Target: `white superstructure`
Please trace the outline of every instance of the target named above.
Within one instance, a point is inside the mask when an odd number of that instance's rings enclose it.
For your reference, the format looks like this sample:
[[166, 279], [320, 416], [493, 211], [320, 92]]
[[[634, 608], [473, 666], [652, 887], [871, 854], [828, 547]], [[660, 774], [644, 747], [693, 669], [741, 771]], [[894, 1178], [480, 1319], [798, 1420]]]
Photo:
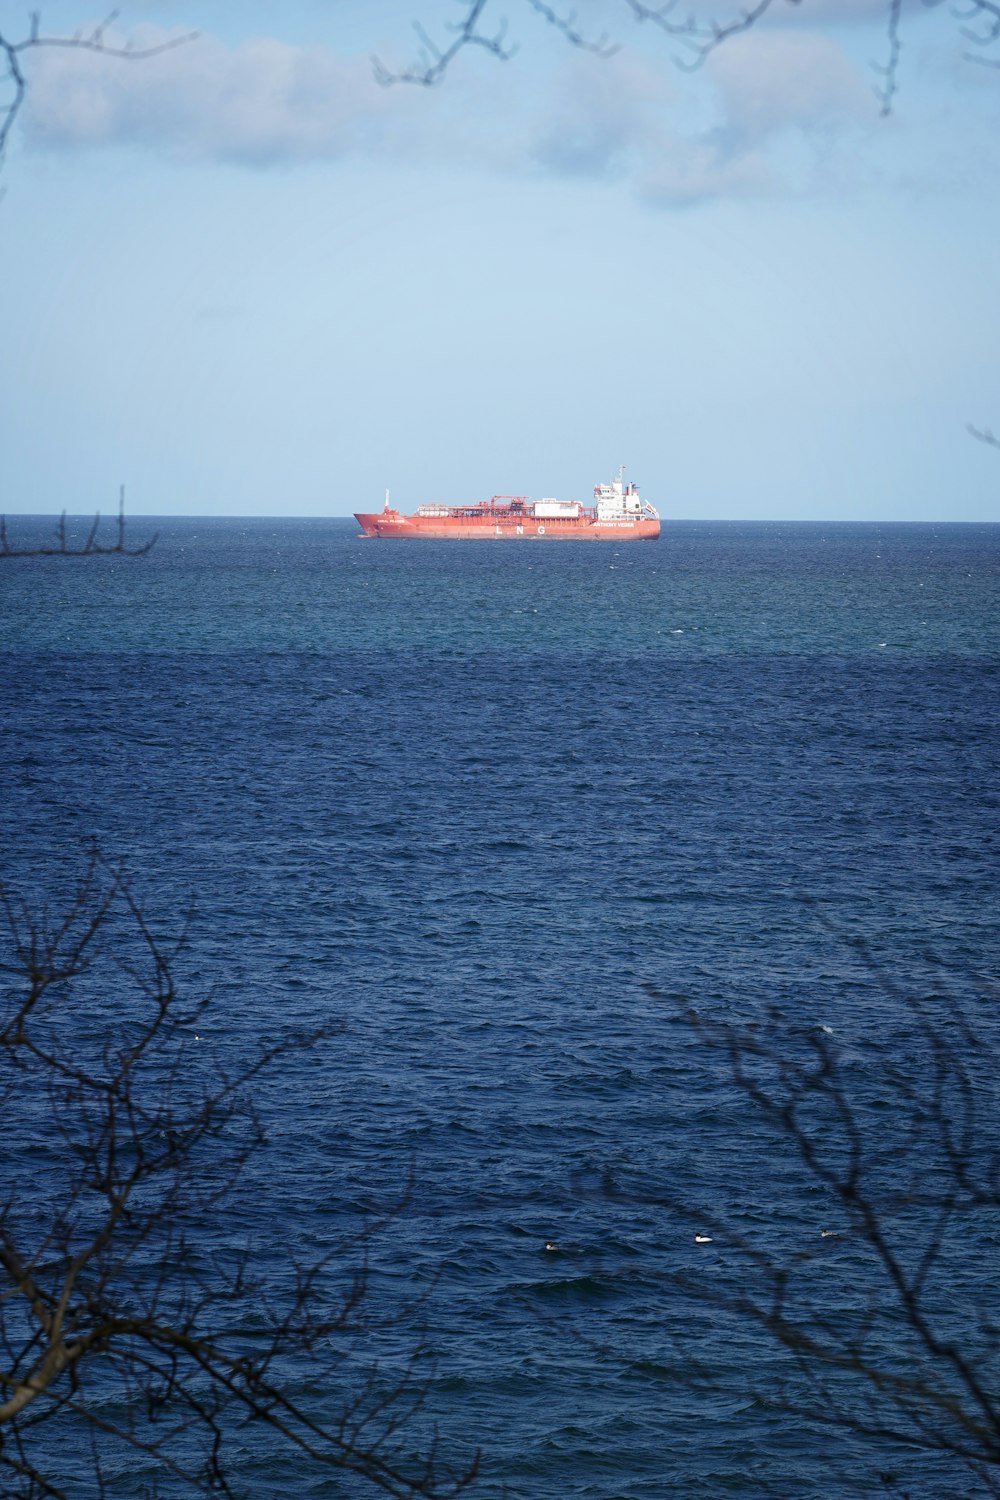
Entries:
[[594, 492], [597, 518], [601, 520], [612, 520], [640, 516], [643, 512], [643, 503], [639, 497], [637, 485], [630, 483], [626, 485], [623, 481], [624, 465], [621, 465], [617, 478], [610, 484], [602, 484], [595, 486]]

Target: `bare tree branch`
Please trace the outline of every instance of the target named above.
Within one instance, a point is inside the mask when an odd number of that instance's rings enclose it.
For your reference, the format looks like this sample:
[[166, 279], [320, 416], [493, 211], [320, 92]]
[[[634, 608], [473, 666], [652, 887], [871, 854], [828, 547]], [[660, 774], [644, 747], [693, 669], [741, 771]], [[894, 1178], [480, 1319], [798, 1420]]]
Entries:
[[[966, 1247], [979, 1229], [989, 1234], [1000, 1210], [1000, 1137], [997, 1132], [997, 1040], [985, 1011], [976, 1020], [938, 979], [936, 995], [925, 1000], [904, 993], [863, 942], [853, 949], [881, 995], [895, 1002], [899, 1035], [866, 1045], [863, 1065], [824, 1028], [798, 1025], [775, 1010], [763, 1021], [742, 1025], [701, 1015], [686, 998], [646, 988], [681, 1020], [708, 1057], [721, 1061], [731, 1084], [765, 1131], [761, 1147], [797, 1164], [810, 1216], [829, 1215], [827, 1230], [785, 1247], [739, 1226], [731, 1215], [667, 1192], [644, 1195], [643, 1200], [700, 1222], [721, 1255], [717, 1273], [709, 1278], [680, 1273], [672, 1283], [734, 1325], [751, 1324], [788, 1357], [788, 1377], [759, 1388], [749, 1378], [740, 1391], [773, 1407], [866, 1437], [952, 1457], [990, 1494], [1000, 1489], [1000, 1332], [988, 1314], [990, 1285], [970, 1286]], [[685, 1350], [690, 1382], [707, 1390], [721, 1388], [712, 1369], [694, 1366]]]
[[11, 97], [0, 108], [0, 161], [3, 156], [15, 122], [24, 104], [28, 85], [22, 59], [30, 52], [45, 48], [76, 49], [130, 61], [147, 59], [170, 51], [195, 39], [197, 32], [175, 37], [147, 48], [136, 48], [128, 44], [119, 46], [107, 40], [107, 32], [119, 15], [115, 10], [89, 31], [79, 31], [71, 36], [46, 35], [41, 32], [40, 11], [31, 13], [28, 35], [16, 41], [0, 31], [0, 55], [6, 67], [6, 77], [11, 89]]
[[[697, 69], [718, 49], [778, 12], [779, 0], [761, 0], [726, 13], [704, 16], [680, 9], [679, 0], [664, 0], [657, 4], [642, 0], [620, 0], [623, 16], [652, 27], [681, 47], [676, 60], [682, 68]], [[465, 0], [465, 17], [448, 27], [454, 38], [446, 47], [435, 42], [418, 22], [414, 23], [421, 46], [420, 57], [410, 66], [393, 70], [378, 59], [373, 59], [377, 79], [384, 84], [406, 82], [427, 85], [439, 82], [460, 52], [470, 45], [481, 47], [502, 61], [510, 60], [517, 48], [506, 45], [507, 21], [502, 15], [494, 32], [482, 29], [488, 11], [499, 11], [499, 0]], [[966, 54], [969, 60], [1000, 67], [1000, 59], [983, 55], [1000, 37], [1000, 5], [994, 0], [967, 0], [951, 12], [961, 22], [960, 33], [975, 50]], [[880, 79], [876, 92], [883, 115], [891, 114], [898, 89], [902, 49], [903, 14], [902, 0], [885, 0], [886, 60], [873, 65]], [[544, 0], [525, 0], [526, 6], [553, 26], [570, 44], [607, 58], [619, 50], [620, 43], [605, 33], [593, 36], [578, 22], [576, 10], [565, 10]], [[807, 10], [810, 0], [786, 0], [786, 4]], [[924, 0], [924, 5], [936, 5], [939, 0]]]
[[84, 543], [78, 546], [71, 545], [68, 536], [66, 522], [66, 511], [62, 512], [56, 527], [57, 545], [48, 547], [18, 547], [11, 544], [7, 531], [5, 517], [0, 516], [0, 557], [18, 557], [115, 555], [142, 556], [150, 551], [158, 538], [158, 533], [137, 547], [126, 547], [125, 538], [124, 486], [120, 486], [117, 521], [117, 536], [114, 545], [104, 545], [97, 541], [101, 518], [100, 511], [96, 513]]
[[431, 86], [439, 82], [456, 56], [468, 47], [479, 47], [502, 61], [508, 61], [514, 54], [515, 49], [506, 47], [506, 21], [501, 21], [493, 34], [480, 31], [479, 22], [490, 0], [471, 0], [464, 20], [448, 26], [454, 37], [450, 44], [442, 48], [433, 40], [419, 22], [413, 22], [420, 46], [420, 52], [416, 61], [401, 71], [390, 70], [376, 56], [372, 59], [376, 78], [384, 87], [399, 82]]
[[575, 10], [564, 13], [541, 0], [527, 0], [530, 7], [564, 36], [569, 43], [577, 48], [591, 52], [601, 57], [610, 57], [619, 51], [619, 46], [606, 34], [591, 38], [576, 24], [577, 14]]
[[0, 1467], [6, 1497], [62, 1496], [61, 1480], [51, 1469], [50, 1422], [76, 1447], [89, 1434], [95, 1492], [103, 1495], [105, 1462], [129, 1450], [150, 1459], [192, 1493], [234, 1493], [233, 1446], [248, 1421], [269, 1429], [276, 1447], [320, 1470], [344, 1470], [396, 1500], [448, 1500], [473, 1484], [479, 1460], [455, 1468], [442, 1459], [431, 1436], [418, 1457], [411, 1426], [423, 1411], [426, 1389], [419, 1340], [399, 1374], [389, 1379], [372, 1359], [373, 1340], [411, 1326], [418, 1303], [380, 1319], [375, 1313], [365, 1252], [372, 1232], [390, 1228], [396, 1208], [316, 1261], [255, 1263], [248, 1251], [205, 1259], [200, 1240], [204, 1225], [236, 1211], [241, 1180], [266, 1141], [248, 1087], [264, 1068], [332, 1036], [328, 1028], [285, 1038], [233, 1068], [191, 1042], [205, 1007], [181, 1010], [172, 970], [185, 933], [169, 948], [156, 936], [126, 874], [93, 851], [72, 898], [54, 918], [0, 886], [7, 941], [0, 949], [0, 1103], [12, 1162], [31, 1145], [30, 1166], [10, 1171], [0, 1211]]
[[990, 446], [1000, 448], [1000, 438], [996, 437], [990, 428], [979, 429], [972, 424], [967, 424], [967, 431], [976, 439]]

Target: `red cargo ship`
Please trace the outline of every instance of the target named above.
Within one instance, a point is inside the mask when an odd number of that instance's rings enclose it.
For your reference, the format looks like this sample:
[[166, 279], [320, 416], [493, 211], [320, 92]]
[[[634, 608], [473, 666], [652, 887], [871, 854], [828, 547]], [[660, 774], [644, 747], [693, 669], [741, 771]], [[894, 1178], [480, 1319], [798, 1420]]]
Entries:
[[661, 521], [655, 508], [639, 497], [637, 484], [623, 484], [623, 467], [612, 484], [595, 486], [593, 504], [589, 506], [551, 499], [533, 500], [520, 496], [493, 496], [490, 500], [467, 506], [421, 505], [413, 515], [405, 516], [389, 505], [388, 490], [382, 513], [355, 513], [364, 536], [385, 538], [558, 540], [562, 539], [620, 541], [659, 538]]

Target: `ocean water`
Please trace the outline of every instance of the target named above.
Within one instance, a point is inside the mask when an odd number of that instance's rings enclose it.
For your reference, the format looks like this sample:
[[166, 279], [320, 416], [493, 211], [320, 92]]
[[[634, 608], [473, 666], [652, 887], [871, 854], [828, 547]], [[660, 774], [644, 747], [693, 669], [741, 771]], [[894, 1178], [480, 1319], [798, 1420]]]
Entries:
[[[214, 995], [202, 1042], [224, 1061], [242, 1058], [290, 1028], [338, 1023], [333, 1041], [278, 1065], [257, 1090], [270, 1144], [256, 1161], [238, 1223], [257, 1254], [316, 1254], [368, 1219], [373, 1299], [390, 1307], [419, 1295], [429, 1384], [413, 1445], [435, 1424], [446, 1455], [482, 1449], [483, 1493], [519, 1500], [656, 1500], [656, 1496], [829, 1497], [894, 1493], [887, 1472], [916, 1500], [960, 1500], [975, 1488], [952, 1461], [831, 1429], [768, 1401], [796, 1371], [765, 1333], [720, 1305], [753, 1271], [719, 1236], [694, 1237], [719, 1221], [789, 1262], [814, 1249], [834, 1207], [733, 1084], [726, 1063], [682, 1020], [685, 1005], [710, 1019], [822, 1028], [847, 1057], [866, 1123], [885, 1145], [880, 1203], [890, 1212], [896, 1122], [880, 1091], [886, 1058], [920, 1077], [911, 1000], [972, 1014], [989, 1050], [996, 1042], [1000, 526], [668, 523], [660, 543], [593, 547], [369, 542], [348, 521], [172, 520], [146, 558], [0, 559], [4, 747], [0, 815], [4, 880], [37, 906], [67, 890], [91, 838], [127, 866], [156, 931], [175, 932], [190, 901], [195, 913], [176, 977], [185, 995]], [[958, 1226], [945, 1246], [937, 1309], [981, 1349], [997, 1390], [996, 1344], [981, 1325], [1000, 1271], [997, 1215]], [[301, 1476], [261, 1433], [246, 1437], [234, 1478], [252, 1496], [365, 1494], [359, 1481]], [[820, 1299], [833, 1320], [855, 1318], [880, 1286], [869, 1256], [845, 1235], [816, 1266]], [[980, 1132], [995, 1143], [996, 1088], [988, 1065], [976, 1076]], [[391, 1370], [410, 1346], [396, 1328], [358, 1352]], [[897, 1206], [894, 1231], [920, 1245], [927, 1226]], [[50, 523], [10, 521], [15, 542]]]

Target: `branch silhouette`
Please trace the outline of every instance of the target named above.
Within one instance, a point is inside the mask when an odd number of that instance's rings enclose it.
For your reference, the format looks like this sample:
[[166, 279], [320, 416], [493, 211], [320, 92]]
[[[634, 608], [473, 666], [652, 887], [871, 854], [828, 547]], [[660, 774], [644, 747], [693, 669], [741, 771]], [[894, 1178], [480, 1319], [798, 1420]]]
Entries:
[[108, 1472], [128, 1454], [147, 1460], [188, 1492], [232, 1495], [247, 1423], [268, 1429], [274, 1450], [317, 1471], [344, 1471], [397, 1500], [448, 1500], [473, 1483], [478, 1459], [453, 1469], [426, 1437], [422, 1456], [411, 1429], [426, 1394], [418, 1341], [399, 1374], [388, 1376], [371, 1361], [370, 1347], [380, 1331], [403, 1335], [413, 1324], [414, 1307], [378, 1319], [373, 1310], [366, 1252], [372, 1233], [390, 1225], [395, 1209], [313, 1262], [237, 1248], [240, 1184], [267, 1142], [249, 1086], [282, 1059], [328, 1041], [330, 1028], [288, 1035], [244, 1063], [227, 1066], [201, 1043], [207, 1004], [183, 1005], [173, 973], [187, 937], [186, 921], [170, 946], [156, 937], [126, 873], [94, 851], [70, 900], [53, 917], [0, 887], [6, 939], [0, 950], [0, 1104], [5, 1122], [6, 1184], [0, 1210], [0, 1468], [9, 1500], [64, 1494], [53, 1454], [91, 1452], [88, 1493], [106, 1494]]
[[[644, 0], [619, 0], [623, 21], [631, 20], [656, 30], [679, 47], [675, 59], [682, 68], [697, 69], [720, 48], [785, 10], [778, 0], [757, 0], [754, 4], [695, 13], [689, 3], [682, 8], [679, 0], [651, 4]], [[419, 21], [414, 23], [420, 43], [419, 56], [411, 63], [396, 70], [374, 57], [375, 76], [384, 86], [399, 82], [429, 86], [438, 83], [461, 52], [470, 47], [482, 48], [501, 61], [509, 61], [518, 49], [506, 42], [508, 22], [498, 0], [466, 0], [463, 18], [447, 25], [447, 42], [436, 42]], [[994, 0], [967, 0], [952, 13], [966, 45], [966, 59], [1000, 68], [1000, 57], [989, 56], [989, 49], [1000, 41], [1000, 5]], [[899, 85], [904, 25], [902, 0], [884, 0], [886, 59], [874, 65], [879, 81], [875, 91], [884, 116], [892, 113]], [[570, 45], [607, 57], [619, 50], [620, 42], [606, 33], [591, 34], [575, 10], [538, 0], [523, 0], [524, 5], [560, 32]], [[785, 0], [802, 13], [808, 13], [809, 0]], [[487, 26], [493, 14], [499, 17], [493, 30]]]
[[[707, 1017], [684, 998], [648, 985], [646, 991], [679, 1019], [705, 1059], [720, 1066], [760, 1147], [796, 1170], [804, 1221], [813, 1227], [797, 1236], [764, 1234], [742, 1227], [743, 1219], [670, 1193], [644, 1198], [689, 1221], [695, 1214], [717, 1259], [708, 1274], [679, 1273], [672, 1283], [732, 1326], [751, 1325], [787, 1357], [787, 1375], [758, 1386], [749, 1375], [737, 1385], [741, 1393], [768, 1406], [875, 1440], [948, 1457], [967, 1471], [971, 1493], [1000, 1494], [1000, 1331], [992, 1315], [990, 1249], [1000, 1207], [1000, 1137], [997, 1130], [997, 1045], [991, 1005], [973, 1014], [937, 973], [934, 993], [923, 998], [903, 992], [864, 941], [851, 944], [876, 988], [895, 1005], [896, 1032], [864, 1045], [843, 1046], [828, 1028], [804, 1025], [773, 1008], [765, 1020], [744, 1025]], [[688, 1381], [704, 1390], [735, 1389], [683, 1350]]]
[[125, 546], [124, 486], [120, 486], [116, 541], [109, 545], [98, 541], [101, 518], [100, 512], [96, 513], [84, 542], [78, 545], [71, 544], [68, 533], [65, 510], [61, 513], [56, 529], [56, 546], [16, 546], [12, 544], [7, 531], [6, 517], [0, 515], [0, 557], [37, 557], [60, 556], [77, 557], [103, 555], [143, 556], [151, 550], [158, 538], [157, 533], [138, 546]]
[[6, 67], [6, 77], [11, 89], [11, 97], [0, 108], [0, 161], [3, 156], [15, 123], [27, 98], [28, 82], [24, 67], [24, 57], [35, 51], [54, 48], [82, 50], [128, 61], [144, 60], [160, 55], [194, 40], [198, 33], [182, 35], [146, 48], [137, 48], [129, 44], [119, 45], [108, 39], [108, 33], [118, 16], [118, 11], [112, 11], [104, 20], [88, 30], [80, 30], [69, 36], [42, 33], [40, 11], [31, 12], [28, 34], [16, 40], [0, 30], [0, 55]]
[[966, 426], [969, 434], [981, 442], [989, 446], [1000, 448], [1000, 439], [994, 434], [990, 428], [979, 428], [970, 423]]

